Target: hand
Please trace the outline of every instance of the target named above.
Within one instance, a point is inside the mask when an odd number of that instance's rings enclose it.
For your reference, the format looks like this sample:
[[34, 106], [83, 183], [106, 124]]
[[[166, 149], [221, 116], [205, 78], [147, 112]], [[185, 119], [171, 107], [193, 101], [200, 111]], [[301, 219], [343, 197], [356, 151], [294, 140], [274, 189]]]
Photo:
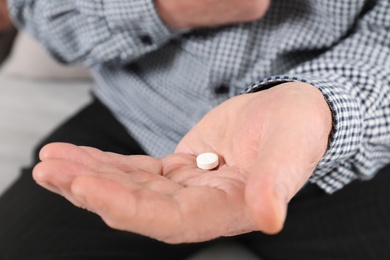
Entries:
[[248, 22], [256, 20], [260, 18], [264, 15], [270, 4], [270, 0], [198, 0], [156, 0], [155, 3], [156, 8], [162, 19], [168, 26], [178, 29], [190, 29], [202, 27], [210, 27], [230, 24], [244, 22]]
[[[67, 144], [51, 144], [42, 149], [40, 156], [43, 161], [34, 168], [34, 178], [41, 185], [64, 196], [74, 204], [99, 214], [108, 225], [114, 228], [138, 233], [170, 243], [193, 242], [209, 240], [221, 236], [228, 236], [258, 230], [268, 233], [275, 233], [281, 230], [285, 219], [288, 202], [305, 183], [326, 150], [328, 138], [331, 128], [331, 113], [321, 93], [312, 86], [301, 83], [287, 83], [256, 93], [243, 95], [230, 99], [207, 114], [180, 142], [175, 153], [159, 160], [146, 156], [125, 156], [109, 153], [86, 147], [78, 147]], [[211, 172], [196, 168], [195, 158], [197, 154], [210, 151], [217, 153], [220, 158], [220, 166]]]
[[7, 2], [6, 0], [0, 0], [0, 32], [2, 32], [10, 29], [14, 27], [13, 26], [11, 19], [9, 15], [8, 9]]

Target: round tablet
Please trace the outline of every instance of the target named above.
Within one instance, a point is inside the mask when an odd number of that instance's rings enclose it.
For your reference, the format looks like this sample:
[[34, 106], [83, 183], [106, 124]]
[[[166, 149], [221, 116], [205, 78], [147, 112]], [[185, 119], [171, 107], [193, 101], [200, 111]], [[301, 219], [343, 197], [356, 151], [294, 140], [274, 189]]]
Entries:
[[214, 153], [209, 152], [207, 153], [203, 153], [197, 156], [196, 160], [198, 168], [206, 170], [209, 170], [214, 168], [218, 166], [219, 162], [219, 160], [218, 155]]

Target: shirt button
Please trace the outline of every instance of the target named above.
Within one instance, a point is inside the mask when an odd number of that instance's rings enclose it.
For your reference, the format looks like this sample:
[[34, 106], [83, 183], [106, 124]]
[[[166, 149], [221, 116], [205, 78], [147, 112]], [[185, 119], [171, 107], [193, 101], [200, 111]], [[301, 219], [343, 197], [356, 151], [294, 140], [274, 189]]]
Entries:
[[229, 93], [229, 87], [228, 87], [224, 85], [221, 85], [217, 87], [214, 90], [215, 94], [225, 94]]
[[141, 35], [140, 38], [141, 42], [146, 45], [152, 45], [153, 43], [153, 42], [152, 38], [148, 35]]

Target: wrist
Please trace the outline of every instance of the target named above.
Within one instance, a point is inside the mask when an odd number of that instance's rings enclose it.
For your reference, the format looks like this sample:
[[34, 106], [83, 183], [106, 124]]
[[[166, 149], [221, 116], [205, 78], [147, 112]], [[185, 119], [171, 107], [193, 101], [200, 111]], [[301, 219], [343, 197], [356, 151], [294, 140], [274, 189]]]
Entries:
[[296, 94], [296, 98], [308, 103], [308, 109], [310, 109], [314, 112], [314, 116], [323, 120], [319, 120], [318, 123], [322, 123], [322, 128], [330, 135], [333, 127], [332, 112], [330, 107], [323, 94], [319, 89], [312, 85], [308, 83], [300, 82], [286, 82], [275, 87], [285, 88], [285, 91], [291, 91], [291, 93], [297, 92]]

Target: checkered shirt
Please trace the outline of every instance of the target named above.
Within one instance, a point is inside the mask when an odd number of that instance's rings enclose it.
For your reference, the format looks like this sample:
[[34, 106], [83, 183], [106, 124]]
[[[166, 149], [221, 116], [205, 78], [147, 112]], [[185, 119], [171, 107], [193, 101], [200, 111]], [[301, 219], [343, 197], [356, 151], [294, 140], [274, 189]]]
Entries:
[[322, 92], [333, 113], [333, 129], [328, 150], [309, 180], [331, 194], [355, 179], [367, 180], [373, 177], [378, 170], [390, 161], [390, 0], [347, 0], [329, 1], [319, 0], [273, 1], [270, 9], [265, 17], [255, 22], [215, 28], [180, 31], [169, 29], [160, 19], [151, 0], [9, 0], [10, 10], [17, 24], [38, 38], [59, 61], [66, 63], [82, 63], [91, 68], [96, 82], [95, 94], [110, 108], [118, 119], [149, 154], [159, 157], [173, 152], [178, 142], [208, 111], [225, 100], [243, 92], [257, 91], [280, 83], [293, 81], [310, 83]]

